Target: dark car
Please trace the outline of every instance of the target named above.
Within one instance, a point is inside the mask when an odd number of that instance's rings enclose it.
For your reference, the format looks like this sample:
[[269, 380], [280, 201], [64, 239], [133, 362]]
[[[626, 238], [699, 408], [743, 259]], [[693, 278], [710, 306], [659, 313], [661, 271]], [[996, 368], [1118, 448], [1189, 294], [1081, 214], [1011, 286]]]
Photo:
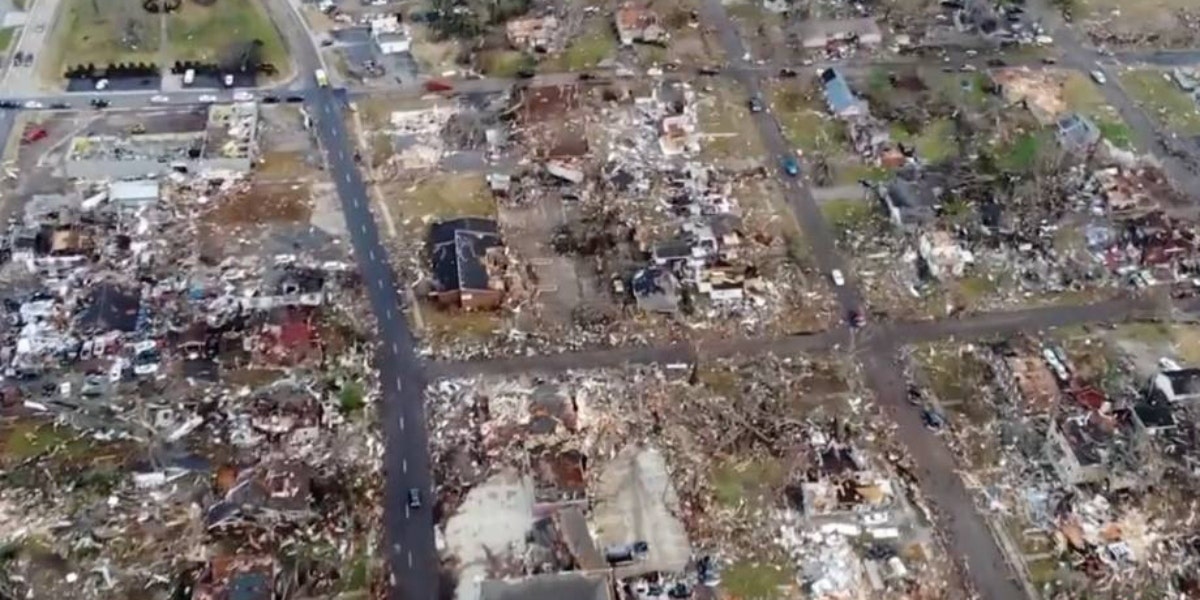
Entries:
[[762, 112], [764, 108], [762, 100], [756, 96], [749, 99], [748, 103], [748, 107], [751, 113], [755, 113]]
[[991, 67], [1003, 67], [1007, 65], [1006, 61], [1000, 58], [991, 58], [986, 61], [987, 65]]
[[279, 97], [271, 95], [262, 97], [262, 102], [266, 104], [272, 104], [277, 103], [280, 101]]
[[850, 325], [856, 328], [862, 328], [866, 323], [866, 319], [864, 314], [858, 310], [850, 310], [848, 317], [848, 321]]
[[103, 108], [107, 107], [111, 104], [108, 100], [100, 98], [95, 98], [90, 101], [91, 105], [96, 108]]
[[698, 70], [700, 75], [713, 76], [719, 74], [719, 69], [716, 67], [703, 67]]
[[795, 77], [799, 74], [795, 69], [786, 67], [779, 70], [779, 77]]
[[421, 497], [420, 490], [416, 488], [410, 488], [408, 491], [408, 506], [412, 509], [417, 509], [421, 508]]
[[932, 430], [939, 430], [943, 428], [945, 424], [945, 419], [940, 413], [930, 408], [926, 408], [922, 410], [922, 420], [926, 427]]
[[535, 72], [533, 69], [523, 68], [518, 71], [517, 74], [518, 78], [525, 79], [529, 79], [535, 77]]
[[11, 100], [4, 100], [0, 102], [0, 108], [7, 109], [12, 109], [19, 108], [19, 103], [15, 101]]
[[293, 96], [295, 95], [286, 97], [286, 101], [290, 103], [299, 103], [304, 101], [304, 98], [300, 96]]
[[591, 73], [583, 72], [578, 75], [578, 80], [583, 81], [588, 81], [594, 79], [594, 77]]
[[61, 102], [54, 102], [49, 104], [49, 108], [54, 109], [67, 109], [71, 107], [68, 103], [59, 101]]

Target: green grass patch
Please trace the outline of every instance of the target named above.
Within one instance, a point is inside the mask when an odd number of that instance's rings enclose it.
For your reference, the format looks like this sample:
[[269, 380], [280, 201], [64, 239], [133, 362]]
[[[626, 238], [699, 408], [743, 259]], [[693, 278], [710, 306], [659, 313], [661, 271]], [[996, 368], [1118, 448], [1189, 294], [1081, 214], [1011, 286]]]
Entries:
[[785, 136], [791, 144], [807, 153], [840, 154], [848, 149], [845, 129], [842, 123], [826, 113], [824, 107], [815, 96], [813, 90], [805, 90], [793, 85], [778, 85], [769, 90], [767, 97], [778, 120]]
[[262, 42], [262, 61], [275, 65], [281, 72], [289, 69], [287, 53], [279, 33], [259, 2], [248, 0], [221, 0], [212, 6], [204, 6], [191, 2], [184, 2], [181, 9], [168, 17], [167, 34], [171, 57], [175, 60], [197, 60], [211, 62], [227, 59], [230, 53], [254, 41]]
[[779, 564], [742, 561], [733, 564], [722, 573], [722, 586], [727, 598], [741, 600], [780, 600], [791, 596], [786, 591], [794, 580], [792, 568], [785, 563]]
[[727, 507], [736, 508], [744, 503], [754, 506], [769, 506], [777, 489], [783, 485], [786, 472], [782, 464], [777, 460], [767, 457], [744, 461], [724, 460], [714, 470], [712, 477], [714, 492], [717, 502]]
[[1130, 128], [1122, 121], [1115, 121], [1111, 120], [1097, 119], [1095, 122], [1103, 138], [1107, 140], [1116, 147], [1122, 149], [1128, 149], [1132, 148], [1132, 136]]
[[39, 420], [21, 420], [0, 425], [0, 465], [17, 463], [46, 453], [53, 452], [68, 460], [81, 457], [89, 453], [94, 446], [90, 440], [82, 437], [78, 431], [67, 427], [58, 426], [53, 423]]
[[17, 27], [0, 28], [0, 50], [7, 50], [11, 43], [18, 29]]
[[1052, 132], [1046, 130], [1025, 132], [1019, 135], [1010, 142], [995, 149], [996, 164], [1001, 170], [1011, 172], [1030, 172], [1036, 168], [1043, 157], [1057, 151], [1057, 143]]
[[584, 34], [573, 39], [562, 53], [547, 63], [557, 70], [576, 71], [586, 70], [595, 68], [600, 62], [614, 54], [617, 48], [617, 41], [613, 32], [607, 22], [597, 22], [586, 30]]
[[938, 119], [927, 124], [916, 136], [904, 130], [899, 124], [894, 123], [891, 128], [892, 139], [903, 144], [915, 147], [917, 156], [926, 162], [935, 163], [943, 161], [957, 154], [958, 150], [955, 134], [955, 123], [949, 119]]
[[155, 62], [162, 41], [158, 17], [143, 10], [139, 4], [131, 3], [118, 7], [86, 0], [64, 0], [63, 10], [51, 33], [56, 42], [53, 61], [46, 62], [55, 66], [56, 72], [44, 74], [59, 78], [67, 67], [83, 63], [90, 63], [100, 66], [110, 63]]
[[971, 402], [977, 399], [979, 389], [990, 379], [990, 367], [973, 352], [964, 351], [961, 347], [946, 344], [928, 346], [915, 353], [922, 366], [924, 373], [933, 392], [940, 401], [945, 402], [962, 401]]
[[412, 188], [394, 192], [386, 192], [385, 197], [394, 193], [397, 197], [400, 213], [407, 224], [424, 229], [428, 221], [468, 216], [494, 218], [497, 214], [497, 207], [487, 186], [484, 176], [480, 174], [441, 175], [425, 181]]
[[365, 405], [365, 390], [361, 383], [354, 381], [349, 381], [341, 389], [339, 393], [339, 402], [342, 412], [348, 414], [355, 413], [361, 410]]
[[853, 230], [860, 229], [874, 220], [878, 217], [878, 211], [875, 203], [865, 199], [838, 199], [822, 203], [821, 208], [826, 221], [837, 230]]
[[704, 135], [701, 144], [701, 156], [706, 159], [735, 158], [747, 159], [759, 157], [764, 153], [763, 145], [743, 96], [727, 85], [714, 85], [713, 93], [700, 101], [698, 108], [698, 128]]
[[978, 72], [972, 73], [940, 74], [929, 78], [931, 86], [945, 99], [956, 106], [977, 110], [986, 107], [990, 97], [987, 91], [988, 83], [988, 78], [986, 74]]
[[1120, 79], [1128, 94], [1144, 108], [1148, 114], [1171, 133], [1182, 135], [1200, 135], [1200, 111], [1195, 100], [1168, 78], [1166, 72], [1157, 70], [1130, 70], [1121, 74]]
[[863, 180], [874, 182], [880, 182], [885, 181], [891, 177], [892, 171], [882, 166], [866, 164], [856, 159], [832, 163], [834, 185], [850, 185]]
[[522, 69], [534, 69], [537, 61], [531, 56], [521, 52], [510, 50], [485, 51], [480, 58], [480, 70], [486, 76], [500, 78], [515, 78]]

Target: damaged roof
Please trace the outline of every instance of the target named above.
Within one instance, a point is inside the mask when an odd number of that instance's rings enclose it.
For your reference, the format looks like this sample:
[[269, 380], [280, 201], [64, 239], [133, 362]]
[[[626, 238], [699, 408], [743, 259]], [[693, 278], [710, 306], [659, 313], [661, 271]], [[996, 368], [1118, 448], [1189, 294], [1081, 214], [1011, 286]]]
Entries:
[[483, 259], [489, 249], [502, 246], [497, 224], [494, 220], [471, 217], [467, 217], [434, 223], [431, 227], [429, 237], [433, 275], [442, 290], [489, 290], [489, 275]]

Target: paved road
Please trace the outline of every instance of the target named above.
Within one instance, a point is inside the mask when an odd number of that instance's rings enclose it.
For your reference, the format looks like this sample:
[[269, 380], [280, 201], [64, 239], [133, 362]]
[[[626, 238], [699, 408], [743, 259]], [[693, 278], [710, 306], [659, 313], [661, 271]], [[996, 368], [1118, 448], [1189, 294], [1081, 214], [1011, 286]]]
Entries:
[[[331, 90], [321, 89], [310, 93], [310, 105], [315, 128], [327, 158], [329, 169], [339, 195], [359, 269], [366, 286], [371, 307], [378, 321], [379, 349], [376, 356], [383, 405], [379, 411], [385, 438], [384, 463], [385, 476], [384, 521], [389, 550], [388, 559], [395, 582], [389, 597], [393, 600], [436, 600], [438, 585], [438, 557], [435, 545], [432, 504], [434, 499], [423, 396], [425, 381], [421, 365], [413, 350], [414, 340], [400, 306], [397, 290], [398, 284], [371, 213], [369, 195], [353, 159], [353, 144], [345, 130], [343, 119], [343, 101]], [[410, 488], [420, 490], [423, 507], [410, 510], [408, 498]]]

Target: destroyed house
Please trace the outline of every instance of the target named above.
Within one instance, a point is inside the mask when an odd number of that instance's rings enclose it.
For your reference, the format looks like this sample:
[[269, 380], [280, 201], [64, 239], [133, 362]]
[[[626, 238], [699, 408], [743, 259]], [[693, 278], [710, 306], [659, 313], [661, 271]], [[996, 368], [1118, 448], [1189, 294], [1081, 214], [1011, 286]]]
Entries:
[[544, 508], [564, 506], [568, 504], [579, 503], [586, 505], [586, 484], [585, 473], [586, 457], [578, 450], [544, 446], [539, 446], [529, 451], [530, 464], [533, 475], [535, 499], [539, 507]]
[[650, 266], [635, 273], [631, 281], [631, 285], [634, 297], [639, 309], [649, 312], [674, 314], [678, 311], [680, 298], [679, 291], [679, 282], [675, 275], [667, 268], [660, 266]]
[[864, 101], [855, 96], [848, 83], [841, 73], [835, 69], [824, 69], [820, 74], [824, 97], [828, 108], [833, 115], [842, 118], [847, 118], [863, 116], [867, 113], [867, 107]]
[[514, 581], [502, 580], [485, 580], [480, 585], [479, 600], [612, 600], [610, 581], [605, 576], [585, 575], [574, 572], [561, 573], [538, 575]]
[[432, 295], [439, 304], [460, 307], [466, 309], [498, 307], [503, 298], [503, 286], [491, 272], [492, 253], [503, 248], [496, 221], [490, 219], [466, 217], [436, 223], [431, 226], [428, 243], [435, 288]]
[[1048, 430], [1045, 448], [1046, 455], [1057, 475], [1066, 485], [1105, 484], [1112, 490], [1126, 489], [1148, 483], [1150, 473], [1146, 467], [1142, 450], [1135, 437], [1133, 418], [1130, 410], [1116, 410], [1109, 414], [1093, 411], [1075, 415], [1062, 415], [1053, 420]]
[[1153, 387], [1157, 388], [1169, 402], [1191, 402], [1200, 398], [1200, 369], [1193, 368], [1163, 371], [1154, 376]]
[[268, 556], [219, 556], [212, 559], [208, 567], [198, 581], [192, 596], [192, 600], [272, 600], [275, 596], [275, 580], [277, 569], [274, 560]]
[[1058, 383], [1053, 373], [1040, 355], [1036, 353], [1022, 353], [1014, 351], [1007, 347], [996, 348], [990, 361], [998, 384], [1005, 394], [1023, 414], [1047, 414], [1055, 408], [1059, 397]]
[[891, 182], [878, 186], [878, 195], [893, 222], [898, 226], [920, 226], [934, 221], [936, 217], [937, 189], [930, 186], [928, 182], [919, 182], [896, 176]]
[[832, 20], [804, 19], [797, 28], [797, 36], [800, 40], [803, 47], [807, 49], [820, 49], [837, 42], [852, 42], [865, 46], [876, 46], [882, 43], [882, 32], [872, 17], [865, 18]]
[[618, 8], [615, 14], [615, 26], [620, 42], [624, 45], [630, 45], [635, 42], [654, 43], [666, 42], [667, 32], [659, 23], [658, 15], [648, 8], [635, 6], [631, 3], [625, 3]]
[[1178, 423], [1174, 413], [1174, 408], [1161, 391], [1152, 387], [1147, 397], [1135, 403], [1132, 409], [1134, 425], [1142, 435], [1154, 436], [1175, 428]]
[[1057, 123], [1056, 137], [1061, 147], [1065, 150], [1071, 152], [1086, 151], [1098, 142], [1101, 137], [1100, 131], [1093, 121], [1085, 116], [1074, 112], [1059, 119]]

